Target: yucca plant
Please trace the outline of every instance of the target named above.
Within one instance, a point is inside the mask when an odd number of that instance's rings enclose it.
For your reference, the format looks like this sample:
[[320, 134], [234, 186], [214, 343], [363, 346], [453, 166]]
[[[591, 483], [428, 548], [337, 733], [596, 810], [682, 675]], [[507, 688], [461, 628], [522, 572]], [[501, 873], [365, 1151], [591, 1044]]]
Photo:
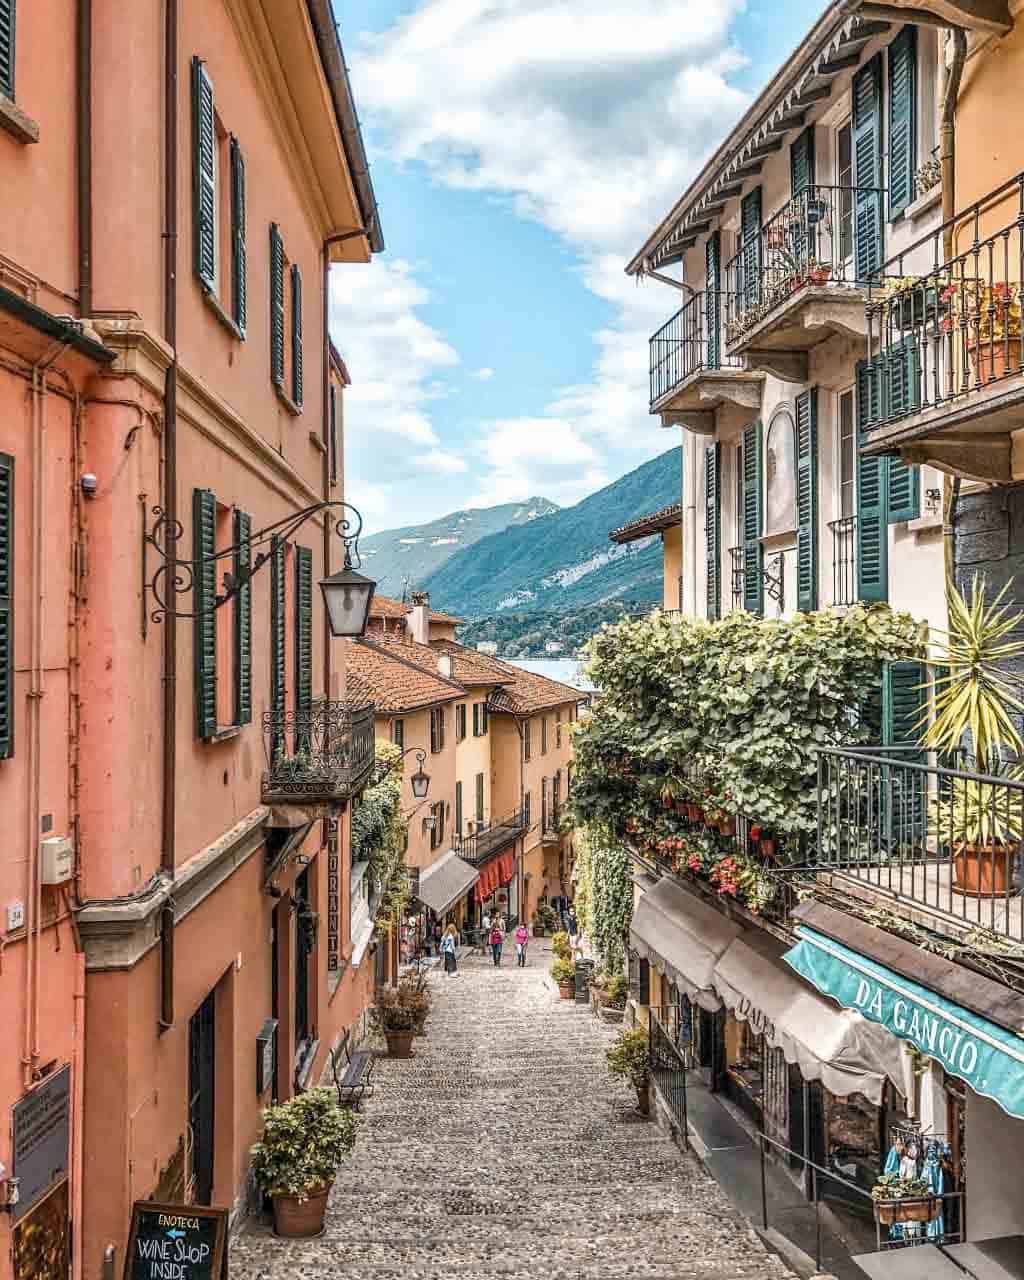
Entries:
[[932, 798], [929, 804], [929, 832], [940, 841], [947, 841], [953, 846], [989, 847], [1019, 841], [1022, 834], [1021, 794], [997, 784], [981, 782], [971, 778], [951, 778], [949, 792]]
[[1024, 706], [1006, 672], [1006, 665], [1024, 657], [1024, 638], [1011, 634], [1024, 628], [1024, 612], [1012, 612], [1005, 600], [1013, 584], [1009, 581], [988, 604], [985, 600], [985, 578], [975, 574], [968, 602], [951, 580], [947, 583], [950, 629], [938, 646], [938, 654], [928, 660], [931, 666], [945, 671], [935, 679], [935, 716], [929, 724], [926, 710], [917, 727], [927, 726], [919, 742], [922, 747], [950, 754], [959, 748], [966, 732], [970, 735], [977, 768], [981, 771], [997, 770], [1003, 749], [1017, 756], [1024, 754], [1024, 744], [1011, 714], [1024, 715]]

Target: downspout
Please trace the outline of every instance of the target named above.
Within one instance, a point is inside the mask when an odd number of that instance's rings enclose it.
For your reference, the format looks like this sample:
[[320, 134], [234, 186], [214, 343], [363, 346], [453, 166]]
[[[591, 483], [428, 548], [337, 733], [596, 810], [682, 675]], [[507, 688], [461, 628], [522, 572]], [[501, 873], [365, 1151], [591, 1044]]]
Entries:
[[73, 1235], [72, 1280], [81, 1280], [83, 1273], [83, 1205], [84, 1075], [86, 996], [85, 951], [79, 950], [75, 958], [74, 1017], [72, 1064], [73, 1119], [71, 1184], [72, 1190], [72, 1221], [75, 1225]]
[[[955, 229], [953, 222], [956, 210], [955, 181], [956, 140], [955, 135], [956, 109], [967, 51], [967, 40], [964, 28], [952, 27], [951, 32], [953, 43], [953, 57], [946, 71], [940, 132], [940, 159], [942, 190], [943, 246], [945, 263], [951, 262], [954, 253]], [[945, 474], [943, 478], [943, 530], [944, 568], [947, 587], [947, 627], [952, 621], [949, 611], [948, 586], [953, 580], [955, 565], [954, 527], [960, 482]]]
[[[164, 335], [174, 354], [165, 376], [163, 498], [164, 502], [166, 553], [169, 563], [176, 559], [175, 538], [177, 515], [176, 432], [178, 359], [176, 336], [178, 181], [178, 133], [177, 124], [178, 90], [177, 52], [178, 36], [177, 0], [165, 0], [165, 220], [164, 231]], [[161, 857], [161, 870], [173, 880], [176, 864], [176, 713], [177, 637], [175, 616], [168, 614], [163, 629], [163, 767]], [[161, 1004], [159, 1024], [162, 1031], [174, 1023], [173, 975], [174, 955], [174, 911], [171, 905], [161, 913]]]
[[93, 208], [91, 147], [92, 129], [92, 0], [78, 0], [77, 25], [77, 149], [79, 314], [83, 317], [91, 317], [93, 308], [92, 242], [92, 222]]

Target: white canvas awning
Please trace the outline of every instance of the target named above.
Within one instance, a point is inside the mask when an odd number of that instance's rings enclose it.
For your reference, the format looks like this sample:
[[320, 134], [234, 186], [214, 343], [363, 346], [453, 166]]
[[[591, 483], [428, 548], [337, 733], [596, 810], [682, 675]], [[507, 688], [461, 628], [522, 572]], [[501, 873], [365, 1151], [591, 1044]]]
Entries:
[[450, 850], [422, 871], [418, 893], [419, 900], [439, 915], [459, 901], [480, 878], [479, 870], [457, 856], [454, 850]]

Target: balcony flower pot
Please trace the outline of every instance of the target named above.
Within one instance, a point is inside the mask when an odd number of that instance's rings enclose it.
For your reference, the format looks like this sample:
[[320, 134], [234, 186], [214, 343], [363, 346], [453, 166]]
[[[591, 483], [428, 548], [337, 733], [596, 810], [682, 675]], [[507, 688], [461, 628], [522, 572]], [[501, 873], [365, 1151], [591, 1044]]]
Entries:
[[389, 1030], [385, 1029], [384, 1033], [387, 1045], [388, 1057], [398, 1059], [409, 1059], [414, 1055], [412, 1046], [415, 1033], [415, 1029], [405, 1030]]
[[941, 1211], [941, 1200], [937, 1197], [929, 1197], [925, 1199], [909, 1200], [896, 1199], [888, 1200], [876, 1200], [876, 1211], [879, 1222], [886, 1225], [910, 1222], [929, 1222], [936, 1218]]
[[567, 983], [559, 983], [558, 986], [560, 998], [563, 1000], [572, 1000], [575, 996], [575, 985], [572, 981]]
[[1003, 338], [997, 336], [990, 341], [987, 335], [982, 337], [977, 346], [970, 351], [972, 366], [976, 371], [978, 378], [982, 383], [1004, 377], [1009, 373], [1018, 372], [1021, 367], [1021, 340], [1020, 336]]
[[965, 896], [977, 898], [1003, 898], [1013, 891], [1011, 878], [1013, 848], [1004, 844], [977, 845], [962, 843], [954, 848], [954, 889]]
[[323, 1231], [327, 1201], [332, 1183], [312, 1192], [304, 1198], [282, 1194], [273, 1194], [272, 1199], [275, 1235], [287, 1238], [309, 1238], [319, 1236]]

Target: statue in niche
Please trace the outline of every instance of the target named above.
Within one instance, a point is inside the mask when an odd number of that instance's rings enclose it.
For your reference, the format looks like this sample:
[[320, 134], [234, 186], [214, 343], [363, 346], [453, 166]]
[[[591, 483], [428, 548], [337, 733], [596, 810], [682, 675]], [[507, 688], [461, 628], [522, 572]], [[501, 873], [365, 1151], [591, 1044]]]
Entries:
[[773, 418], [768, 431], [765, 461], [766, 481], [766, 502], [764, 531], [766, 535], [786, 533], [796, 529], [795, 425], [791, 414], [783, 409]]

